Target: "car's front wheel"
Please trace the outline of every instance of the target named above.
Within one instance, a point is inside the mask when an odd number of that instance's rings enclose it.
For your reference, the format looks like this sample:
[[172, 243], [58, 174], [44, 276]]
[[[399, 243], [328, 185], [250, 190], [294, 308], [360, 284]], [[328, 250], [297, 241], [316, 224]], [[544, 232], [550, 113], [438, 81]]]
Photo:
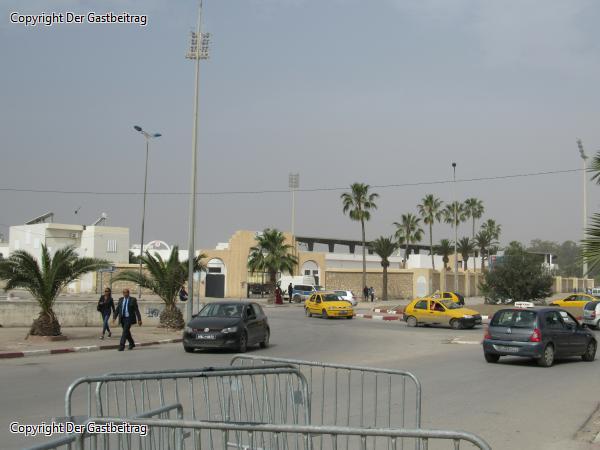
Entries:
[[189, 353], [193, 353], [195, 349], [193, 348], [195, 347], [192, 347], [184, 345], [183, 347], [185, 351], [185, 352]]
[[270, 330], [266, 328], [265, 333], [264, 340], [259, 344], [262, 349], [267, 348], [269, 344], [270, 334]]
[[238, 349], [239, 353], [245, 353], [247, 350], [247, 335], [246, 331], [242, 331], [239, 342]]
[[553, 365], [554, 361], [555, 353], [554, 348], [552, 344], [548, 344], [545, 348], [543, 353], [541, 357], [537, 360], [538, 364], [543, 367], [549, 367]]
[[586, 348], [586, 352], [582, 355], [582, 359], [585, 361], [589, 362], [594, 360], [595, 359], [596, 349], [597, 346], [595, 341], [590, 341], [587, 346]]
[[406, 320], [407, 326], [412, 327], [416, 327], [417, 325], [417, 321], [416, 317], [412, 316], [408, 316]]
[[347, 316], [347, 319], [353, 319], [353, 315], [349, 315], [351, 316]]
[[452, 319], [449, 324], [452, 329], [460, 329], [461, 327], [461, 323], [459, 319]]
[[300, 303], [301, 301], [301, 297], [298, 295], [294, 295], [293, 297], [293, 301], [296, 303]]
[[485, 360], [489, 363], [496, 363], [499, 361], [500, 357], [501, 356], [489, 353], [484, 353]]
[[305, 313], [307, 317], [312, 317], [312, 313], [310, 312], [309, 308], [305, 308]]
[[321, 315], [323, 319], [328, 319], [329, 317], [326, 310], [324, 308]]

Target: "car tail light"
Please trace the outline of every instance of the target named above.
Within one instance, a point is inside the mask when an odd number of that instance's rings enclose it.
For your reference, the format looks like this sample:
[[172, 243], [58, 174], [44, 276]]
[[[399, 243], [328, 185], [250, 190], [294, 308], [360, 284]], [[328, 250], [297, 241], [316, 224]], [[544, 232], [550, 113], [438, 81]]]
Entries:
[[533, 331], [532, 335], [530, 337], [529, 341], [532, 342], [540, 342], [542, 341], [542, 337], [541, 332], [538, 328], [535, 328]]
[[590, 319], [594, 319], [596, 316], [596, 312], [594, 312], [596, 311], [592, 312], [590, 317], [592, 318]]
[[492, 337], [489, 330], [489, 326], [486, 326], [485, 328], [484, 335], [484, 339], [491, 339]]

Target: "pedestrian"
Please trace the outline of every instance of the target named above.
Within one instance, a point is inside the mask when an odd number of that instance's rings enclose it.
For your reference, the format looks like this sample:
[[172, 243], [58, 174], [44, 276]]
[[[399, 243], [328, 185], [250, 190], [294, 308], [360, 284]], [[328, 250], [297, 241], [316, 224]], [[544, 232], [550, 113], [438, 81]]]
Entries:
[[370, 292], [371, 303], [372, 302], [374, 302], [375, 294], [375, 289], [371, 286], [369, 290]]
[[365, 285], [363, 289], [363, 295], [364, 301], [368, 301], [369, 299], [369, 288]]
[[287, 289], [288, 290], [289, 302], [290, 303], [292, 302], [293, 286], [291, 282], [290, 282]]
[[107, 287], [104, 290], [104, 294], [100, 298], [97, 305], [97, 311], [101, 313], [103, 323], [102, 334], [100, 339], [104, 339], [106, 331], [108, 334], [109, 339], [112, 335], [109, 325], [109, 320], [112, 312], [114, 314], [115, 310], [114, 301], [111, 294], [111, 289]]
[[283, 304], [282, 297], [282, 291], [279, 285], [277, 285], [275, 289], [275, 304]]
[[186, 302], [188, 299], [188, 294], [184, 287], [185, 286], [181, 286], [179, 293], [179, 298], [181, 302]]
[[125, 346], [125, 342], [129, 341], [129, 349], [131, 350], [136, 346], [130, 330], [131, 325], [138, 323], [142, 327], [142, 321], [136, 298], [130, 297], [129, 289], [125, 288], [123, 291], [123, 296], [119, 299], [117, 307], [114, 314], [113, 323], [119, 318], [119, 323], [122, 327], [123, 330], [118, 350], [123, 351]]

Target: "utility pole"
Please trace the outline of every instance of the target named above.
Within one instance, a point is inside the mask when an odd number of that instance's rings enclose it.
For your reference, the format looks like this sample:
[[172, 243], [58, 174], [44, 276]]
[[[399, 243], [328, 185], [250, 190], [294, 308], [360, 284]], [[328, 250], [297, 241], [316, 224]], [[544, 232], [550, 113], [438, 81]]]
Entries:
[[[581, 139], [577, 139], [577, 143], [579, 150], [583, 163], [583, 236], [585, 239], [585, 234], [587, 227], [587, 181], [586, 177], [587, 169], [587, 161], [588, 157], [585, 153]], [[583, 265], [583, 273], [582, 275], [584, 279], [588, 276], [588, 265], [586, 260], [584, 258]], [[587, 290], [587, 282], [585, 287]]]
[[[297, 256], [296, 246], [295, 225], [295, 192], [299, 186], [299, 173], [289, 173], [289, 187], [291, 191], [292, 197], [292, 211], [291, 222], [292, 244], [292, 255]], [[294, 273], [291, 274], [294, 275]]]
[[452, 161], [453, 173], [453, 198], [454, 220], [455, 237], [454, 244], [454, 259], [455, 257], [454, 266], [454, 292], [458, 292], [458, 270], [457, 247], [457, 233], [458, 215], [456, 195], [456, 163]]
[[202, 0], [199, 1], [198, 14], [196, 31], [191, 33], [191, 37], [190, 50], [185, 58], [195, 60], [195, 88], [193, 122], [191, 175], [191, 190], [189, 202], [189, 224], [188, 231], [189, 235], [188, 256], [188, 295], [187, 312], [186, 317], [188, 321], [192, 319], [193, 311], [194, 287], [195, 234], [196, 206], [197, 162], [198, 140], [198, 125], [199, 117], [198, 113], [199, 99], [199, 82], [200, 60], [209, 58], [208, 48], [210, 33], [201, 33], [202, 7]]

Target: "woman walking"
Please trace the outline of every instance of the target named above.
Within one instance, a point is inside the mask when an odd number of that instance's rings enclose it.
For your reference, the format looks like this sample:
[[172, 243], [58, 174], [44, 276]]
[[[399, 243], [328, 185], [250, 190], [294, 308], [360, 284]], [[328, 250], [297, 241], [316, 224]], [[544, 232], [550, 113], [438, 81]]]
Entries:
[[110, 288], [105, 288], [104, 293], [100, 298], [98, 302], [97, 309], [102, 315], [103, 325], [102, 334], [100, 339], [104, 339], [105, 333], [108, 332], [108, 338], [112, 335], [108, 324], [110, 316], [115, 313], [115, 308], [114, 301], [112, 297]]

